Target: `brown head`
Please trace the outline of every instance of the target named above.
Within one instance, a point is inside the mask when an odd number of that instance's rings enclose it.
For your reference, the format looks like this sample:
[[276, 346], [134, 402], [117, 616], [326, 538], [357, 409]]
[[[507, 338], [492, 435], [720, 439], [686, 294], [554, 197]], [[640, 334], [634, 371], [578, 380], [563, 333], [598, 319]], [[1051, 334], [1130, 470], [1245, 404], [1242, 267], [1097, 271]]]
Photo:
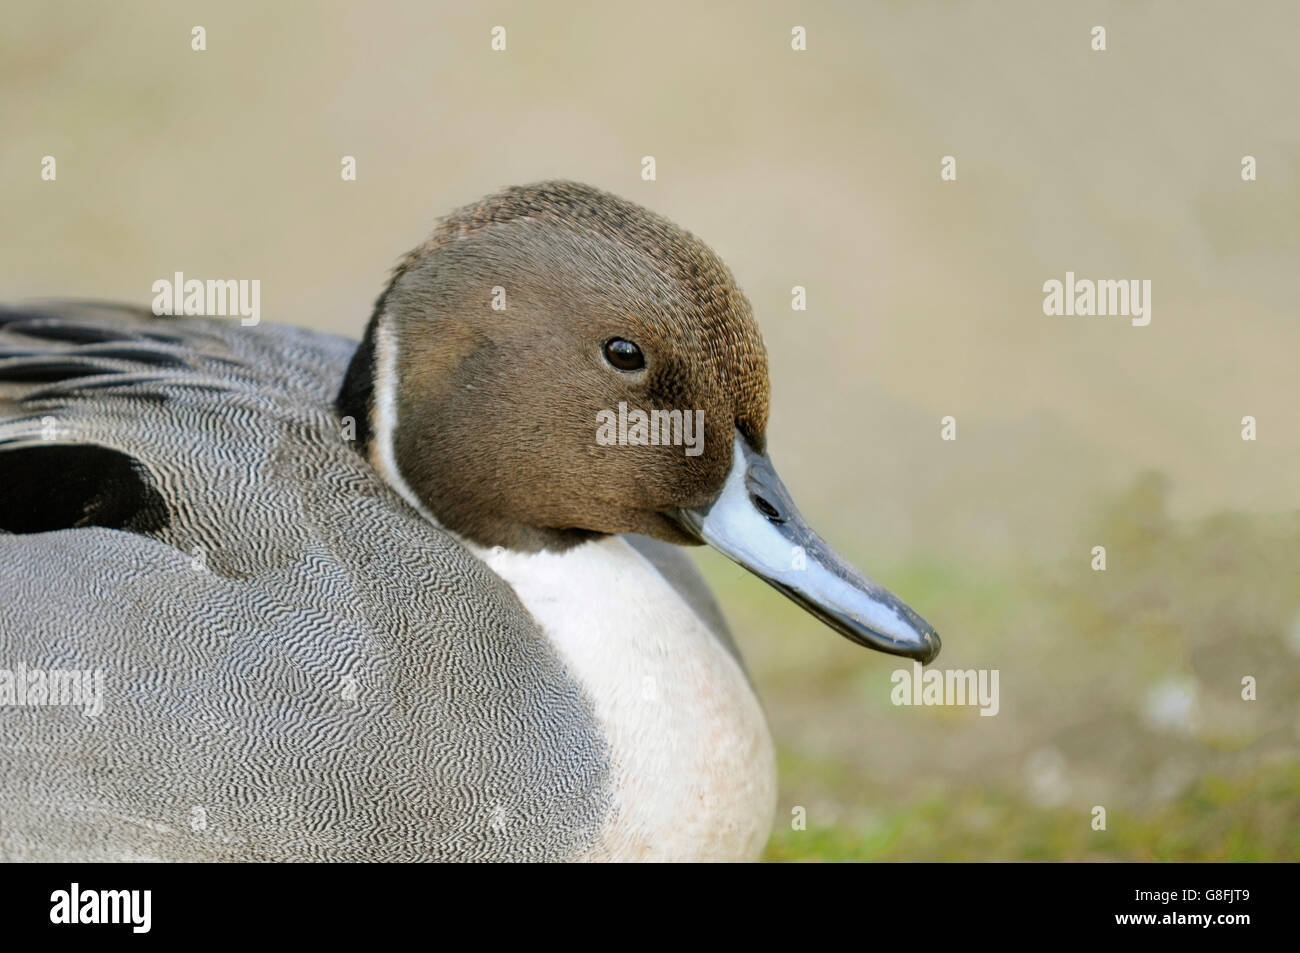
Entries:
[[[339, 412], [357, 420], [360, 447], [384, 477], [427, 515], [475, 544], [523, 550], [564, 549], [601, 534], [639, 533], [678, 543], [710, 542], [845, 632], [838, 608], [809, 604], [807, 568], [787, 571], [786, 562], [827, 564], [832, 577], [880, 600], [884, 591], [852, 570], [806, 528], [774, 472], [763, 482], [769, 390], [765, 349], [751, 308], [726, 266], [701, 241], [659, 216], [610, 194], [569, 181], [506, 189], [443, 218], [429, 240], [405, 257], [380, 300], [338, 399]], [[844, 633], [882, 649], [928, 658], [937, 650], [937, 636], [910, 610], [888, 596], [909, 632], [881, 635], [888, 645], [858, 633]], [[732, 524], [740, 510], [721, 504], [740, 473], [745, 508], [777, 535], [759, 545], [762, 527], [720, 527], [723, 510]]]

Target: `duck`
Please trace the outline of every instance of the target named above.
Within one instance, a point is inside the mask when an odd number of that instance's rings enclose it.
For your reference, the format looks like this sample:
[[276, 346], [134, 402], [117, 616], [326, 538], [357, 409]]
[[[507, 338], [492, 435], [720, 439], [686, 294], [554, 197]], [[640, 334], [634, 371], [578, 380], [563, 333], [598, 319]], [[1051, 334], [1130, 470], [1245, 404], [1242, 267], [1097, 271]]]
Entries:
[[766, 352], [752, 307], [727, 267], [702, 241], [654, 212], [590, 185], [553, 181], [506, 188], [450, 213], [394, 269], [360, 341], [289, 325], [156, 315], [150, 310], [94, 301], [45, 301], [0, 308], [0, 694], [0, 858], [39, 861], [748, 861], [762, 857], [778, 801], [774, 748], [763, 709], [724, 615], [683, 547], [704, 544], [743, 566], [855, 644], [928, 664], [941, 648], [937, 632], [905, 603], [838, 554], [802, 517], [768, 454], [769, 377]]

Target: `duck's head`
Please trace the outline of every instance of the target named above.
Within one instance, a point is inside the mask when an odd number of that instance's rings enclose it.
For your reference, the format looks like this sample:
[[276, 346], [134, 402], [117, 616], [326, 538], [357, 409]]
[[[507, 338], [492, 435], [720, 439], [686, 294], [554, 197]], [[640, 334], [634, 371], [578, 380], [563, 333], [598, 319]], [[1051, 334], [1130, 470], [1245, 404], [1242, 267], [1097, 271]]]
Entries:
[[405, 256], [380, 300], [339, 396], [339, 412], [355, 419], [359, 446], [389, 483], [427, 516], [479, 546], [521, 550], [564, 549], [604, 534], [638, 533], [681, 544], [706, 543], [758, 575], [847, 637], [872, 648], [929, 662], [939, 651], [939, 636], [914, 611], [840, 557], [805, 523], [765, 453], [769, 390], [765, 349], [750, 306], [725, 265], [695, 237], [639, 206], [587, 186], [564, 181], [507, 189], [444, 218], [429, 241]]

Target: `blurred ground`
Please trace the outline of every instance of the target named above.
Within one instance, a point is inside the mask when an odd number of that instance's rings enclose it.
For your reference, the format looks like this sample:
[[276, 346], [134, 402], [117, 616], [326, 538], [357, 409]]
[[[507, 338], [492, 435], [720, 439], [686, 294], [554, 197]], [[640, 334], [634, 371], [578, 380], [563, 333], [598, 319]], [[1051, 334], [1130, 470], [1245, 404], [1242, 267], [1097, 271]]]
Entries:
[[[890, 706], [892, 660], [855, 649], [722, 560], [700, 556], [747, 652], [782, 752], [782, 812], [805, 806], [809, 830], [779, 824], [771, 857], [1297, 858], [1296, 769], [1300, 722], [1300, 549], [1296, 523], [1300, 430], [1295, 273], [1300, 254], [1300, 65], [1292, 50], [1300, 6], [1280, 3], [776, 3], [134, 3], [5, 4], [0, 66], [0, 297], [83, 296], [148, 304], [154, 279], [172, 275], [261, 279], [263, 318], [358, 335], [392, 263], [426, 234], [435, 216], [502, 185], [562, 176], [590, 182], [642, 202], [698, 233], [727, 260], [753, 301], [772, 355], [772, 454], [810, 522], [930, 619], [946, 638], [940, 665], [1001, 670], [1002, 713]], [[1153, 281], [1152, 323], [1043, 316], [1041, 283], [1065, 274]], [[1108, 572], [1088, 569], [1091, 546], [1108, 546]], [[1108, 807], [1109, 832], [1087, 828], [1094, 804]], [[939, 182], [941, 156], [957, 157], [958, 181]], [[1244, 674], [1258, 676], [1259, 700], [1239, 701]], [[1242, 155], [1257, 156], [1259, 181], [1240, 181]], [[1089, 50], [1092, 25], [1107, 26], [1109, 50]], [[358, 181], [340, 181], [341, 156], [357, 156]], [[958, 441], [939, 441], [939, 419], [956, 416]], [[790, 311], [790, 288], [808, 288], [808, 311]], [[640, 181], [640, 158], [657, 157], [658, 181]], [[507, 27], [507, 52], [490, 52], [492, 26]], [[790, 51], [793, 25], [808, 28], [808, 51]], [[1258, 418], [1259, 440], [1240, 440], [1242, 416]], [[40, 181], [40, 159], [57, 157], [57, 182]], [[190, 29], [205, 26], [208, 51], [190, 51]]]

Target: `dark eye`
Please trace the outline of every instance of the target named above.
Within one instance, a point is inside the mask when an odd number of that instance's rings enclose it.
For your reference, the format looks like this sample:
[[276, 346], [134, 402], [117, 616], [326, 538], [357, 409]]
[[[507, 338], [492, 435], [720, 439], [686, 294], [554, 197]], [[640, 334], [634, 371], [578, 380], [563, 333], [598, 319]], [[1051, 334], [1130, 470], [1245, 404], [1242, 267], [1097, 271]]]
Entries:
[[616, 368], [625, 371], [633, 371], [645, 367], [645, 358], [640, 348], [632, 342], [616, 337], [605, 344], [604, 353], [608, 362]]

